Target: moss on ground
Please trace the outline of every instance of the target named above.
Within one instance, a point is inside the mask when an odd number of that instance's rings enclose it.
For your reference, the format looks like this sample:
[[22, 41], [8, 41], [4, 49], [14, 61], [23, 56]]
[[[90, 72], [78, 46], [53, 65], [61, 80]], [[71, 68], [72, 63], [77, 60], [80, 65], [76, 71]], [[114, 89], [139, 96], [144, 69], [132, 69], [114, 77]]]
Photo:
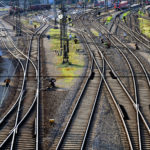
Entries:
[[36, 25], [38, 29], [39, 26], [40, 28], [40, 23], [35, 21], [34, 20], [32, 24], [34, 25], [32, 26]]
[[29, 25], [29, 20], [22, 19], [21, 22], [24, 23], [22, 24], [31, 28], [34, 28], [34, 25], [38, 26], [37, 27], [37, 29], [40, 25], [40, 23], [35, 21], [32, 22], [32, 26], [30, 23]]
[[143, 12], [139, 10], [138, 13], [139, 15], [144, 16], [145, 15], [144, 12]]
[[140, 29], [142, 33], [143, 34], [150, 38], [150, 21], [142, 18], [138, 18], [139, 20]]
[[99, 33], [94, 29], [92, 28], [90, 29], [92, 33], [96, 36], [99, 36]]
[[130, 15], [130, 11], [125, 12], [122, 16], [122, 20], [124, 16], [125, 18], [129, 13]]
[[[79, 76], [80, 74], [79, 70], [83, 68], [84, 66], [84, 61], [85, 60], [81, 59], [81, 55], [79, 55], [76, 51], [76, 49], [82, 49], [82, 48], [79, 42], [76, 45], [74, 42], [74, 38], [73, 38], [69, 41], [69, 63], [63, 64], [63, 56], [55, 56], [56, 61], [56, 65], [58, 69], [59, 69], [61, 73], [60, 78], [65, 78], [64, 82], [65, 81], [67, 83], [71, 83], [74, 78]], [[60, 30], [58, 29], [49, 29], [51, 30], [47, 33], [50, 35], [50, 50], [54, 51], [57, 50], [60, 54]], [[72, 37], [76, 36], [72, 33]], [[69, 35], [70, 33], [68, 33], [68, 37]]]
[[112, 16], [108, 16], [106, 20], [106, 24], [110, 23], [113, 17]]
[[10, 9], [8, 8], [0, 8], [0, 11], [8, 11]]

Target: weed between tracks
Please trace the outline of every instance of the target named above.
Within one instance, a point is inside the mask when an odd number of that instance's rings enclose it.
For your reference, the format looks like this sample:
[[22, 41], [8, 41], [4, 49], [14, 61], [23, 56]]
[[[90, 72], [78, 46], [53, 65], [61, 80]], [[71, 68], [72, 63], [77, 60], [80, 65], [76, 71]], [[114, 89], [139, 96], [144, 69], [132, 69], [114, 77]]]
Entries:
[[[63, 64], [63, 56], [57, 55], [55, 55], [56, 64], [55, 62], [55, 64], [60, 71], [61, 73], [59, 78], [64, 78], [64, 82], [67, 83], [71, 83], [73, 79], [79, 76], [80, 75], [80, 71], [84, 66], [84, 60], [82, 59], [82, 55], [80, 55], [75, 51], [78, 49], [82, 49], [81, 45], [79, 43], [77, 44], [74, 43], [74, 39], [72, 38], [69, 42], [69, 63]], [[50, 35], [50, 50], [55, 51], [55, 50], [60, 54], [61, 54], [60, 49], [60, 30], [58, 29], [49, 29], [51, 30], [47, 33]], [[71, 34], [73, 38], [76, 35], [72, 33]], [[68, 33], [68, 37], [69, 35], [71, 33]]]
[[96, 30], [92, 28], [91, 31], [97, 38], [99, 35], [99, 34]]
[[106, 20], [106, 23], [104, 24], [106, 24], [110, 23], [113, 17], [111, 16], [113, 15], [109, 16], [108, 16]]
[[32, 22], [32, 26], [30, 23], [29, 25], [29, 20], [27, 19], [28, 20], [22, 19], [21, 18], [21, 22], [24, 23], [22, 24], [31, 28], [34, 28], [34, 25], [36, 25], [37, 29], [40, 25], [41, 24], [35, 21]]
[[0, 8], [0, 11], [8, 11], [10, 9], [8, 8]]
[[142, 18], [138, 18], [139, 20], [140, 29], [142, 33], [143, 34], [150, 38], [150, 21]]
[[[125, 16], [126, 18], [129, 13], [130, 15], [130, 11], [125, 12], [122, 16], [122, 20]], [[123, 21], [124, 21], [124, 20], [123, 19]]]

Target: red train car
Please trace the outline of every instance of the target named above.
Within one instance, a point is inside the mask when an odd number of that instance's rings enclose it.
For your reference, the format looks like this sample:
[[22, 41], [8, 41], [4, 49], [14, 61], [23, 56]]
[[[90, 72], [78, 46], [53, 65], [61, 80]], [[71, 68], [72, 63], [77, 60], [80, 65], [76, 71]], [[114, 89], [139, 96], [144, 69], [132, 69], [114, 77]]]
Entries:
[[[27, 9], [25, 10], [28, 11], [36, 11], [40, 10], [51, 9], [51, 5], [49, 4], [45, 5], [32, 5]], [[10, 15], [15, 14], [19, 12], [21, 13], [24, 12], [24, 9], [22, 8], [12, 6], [9, 11], [9, 13]]]
[[95, 2], [94, 5], [95, 7], [99, 6], [100, 7], [104, 7], [105, 2], [103, 1], [99, 1], [101, 2]]
[[123, 9], [125, 9], [129, 7], [129, 5], [128, 1], [123, 1], [119, 2], [115, 2], [114, 4], [114, 8], [118, 10]]
[[12, 7], [14, 6], [10, 7], [9, 12], [10, 15], [18, 13], [22, 13], [23, 11], [23, 9], [19, 7]]
[[148, 6], [150, 4], [150, 0], [146, 0], [145, 2]]
[[50, 4], [46, 4], [44, 5], [31, 5], [29, 8], [29, 10], [37, 11], [38, 10], [51, 9], [51, 5]]

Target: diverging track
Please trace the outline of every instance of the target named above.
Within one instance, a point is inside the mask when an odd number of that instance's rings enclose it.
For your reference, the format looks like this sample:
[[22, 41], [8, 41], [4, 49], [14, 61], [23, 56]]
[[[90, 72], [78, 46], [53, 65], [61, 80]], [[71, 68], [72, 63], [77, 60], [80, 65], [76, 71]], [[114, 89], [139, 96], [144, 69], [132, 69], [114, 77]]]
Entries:
[[[147, 149], [150, 147], [149, 142], [150, 144], [149, 137], [149, 116], [148, 111], [146, 109], [144, 113], [144, 110], [138, 107], [139, 105], [143, 107], [144, 108], [147, 108], [145, 107], [146, 105], [148, 110], [148, 107], [148, 103], [149, 103], [148, 99], [149, 91], [149, 81], [147, 73], [139, 59], [137, 58], [129, 48], [118, 39], [117, 38], [109, 33], [102, 25], [98, 25], [98, 23], [95, 23], [95, 28], [100, 32], [101, 32], [105, 35], [109, 34], [111, 35], [107, 36], [106, 36], [116, 48], [109, 48], [119, 50], [119, 52], [126, 61], [129, 67], [131, 74], [133, 78], [133, 83], [135, 92], [134, 97], [134, 99], [132, 98], [131, 97], [127, 90], [124, 88], [125, 93], [128, 95], [130, 103], [135, 110], [137, 114], [137, 123], [132, 123], [128, 129], [129, 131], [132, 143], [134, 149]], [[131, 116], [134, 113], [128, 113], [128, 108], [126, 108], [125, 111], [127, 111], [127, 114]], [[137, 127], [137, 136], [136, 136], [134, 131], [135, 127]], [[144, 76], [141, 78], [139, 75], [140, 71]], [[110, 61], [109, 57], [107, 56], [106, 55], [108, 61], [109, 60]], [[131, 117], [130, 116], [129, 121], [125, 121], [127, 122], [130, 122]], [[115, 72], [115, 76], [118, 78], [117, 74]], [[138, 137], [139, 140], [134, 140]], [[130, 129], [131, 127], [133, 130], [132, 132]], [[144, 86], [146, 88], [143, 88], [143, 84]], [[129, 106], [129, 104], [128, 104], [125, 106]], [[114, 65], [113, 63], [113, 69], [115, 64]], [[125, 104], [123, 105], [124, 106], [126, 105]], [[121, 47], [122, 49], [119, 48]]]
[[[0, 132], [3, 132], [3, 139], [0, 144], [0, 148], [6, 148], [13, 150], [11, 149], [38, 149], [39, 141], [39, 136], [38, 132], [39, 128], [38, 126], [39, 118], [39, 102], [40, 80], [40, 43], [41, 35], [46, 31], [49, 26], [45, 23], [30, 37], [31, 39], [29, 45], [29, 47], [26, 56], [26, 52], [24, 53], [17, 48], [10, 37], [8, 36], [9, 39], [13, 45], [15, 49], [15, 50], [11, 51], [12, 55], [15, 56], [17, 52], [18, 54], [16, 58], [20, 61], [21, 65], [22, 63], [22, 68], [24, 68], [24, 73], [23, 78], [20, 95], [16, 101], [16, 102], [10, 110], [1, 120], [1, 125], [3, 125], [4, 132], [2, 129]], [[6, 124], [2, 122], [7, 121], [7, 119], [9, 119], [9, 120], [14, 127], [10, 126], [8, 131], [8, 129], [5, 130], [7, 124]], [[14, 115], [11, 119], [9, 118], [8, 117], [13, 110]], [[5, 41], [3, 41], [3, 42], [5, 46], [7, 45]], [[36, 47], [33, 47], [33, 43], [34, 45]], [[7, 148], [6, 147], [6, 143], [7, 144]], [[36, 34], [39, 33], [39, 35]]]

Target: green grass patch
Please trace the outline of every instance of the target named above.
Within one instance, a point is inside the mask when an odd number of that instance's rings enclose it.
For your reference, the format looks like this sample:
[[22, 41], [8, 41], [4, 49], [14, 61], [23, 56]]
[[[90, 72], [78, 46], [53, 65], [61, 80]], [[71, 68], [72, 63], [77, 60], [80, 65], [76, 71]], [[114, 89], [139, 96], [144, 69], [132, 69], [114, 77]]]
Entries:
[[25, 20], [23, 19], [21, 20], [22, 24], [27, 25], [28, 24], [28, 20]]
[[27, 26], [31, 28], [34, 28], [34, 25], [38, 26], [37, 27], [37, 29], [40, 25], [41, 24], [35, 21], [32, 22], [32, 26], [30, 23], [29, 25], [29, 20], [22, 19], [21, 21], [23, 25]]
[[128, 11], [124, 13], [122, 17], [122, 18], [127, 16], [130, 12], [131, 11]]
[[138, 13], [139, 15], [144, 16], [145, 15], [144, 12], [143, 12], [139, 10]]
[[142, 33], [143, 34], [150, 38], [150, 21], [142, 18], [137, 18], [139, 19], [140, 29]]
[[[82, 56], [77, 53], [76, 50], [77, 49], [82, 49], [80, 43], [76, 44], [74, 43], [74, 39], [72, 38], [73, 39], [69, 41], [69, 64], [63, 64], [63, 56], [55, 56], [56, 64], [57, 68], [60, 70], [61, 74], [60, 76], [61, 76], [66, 79], [64, 81], [67, 83], [71, 83], [74, 78], [79, 76], [80, 75], [79, 70], [83, 68], [84, 66], [84, 62], [81, 58]], [[50, 50], [54, 51], [55, 50], [59, 51], [60, 53], [60, 29], [49, 29], [51, 30], [47, 33], [49, 34], [51, 39], [50, 44]], [[73, 33], [72, 34], [71, 32], [73, 38], [75, 35]], [[70, 33], [68, 33], [68, 37], [69, 35]]]
[[99, 36], [99, 33], [94, 29], [92, 28], [90, 29], [92, 33], [96, 36]]
[[8, 8], [0, 8], [0, 11], [8, 11], [10, 9]]
[[32, 24], [34, 25], [32, 26], [36, 25], [38, 29], [39, 26], [40, 28], [40, 23], [35, 21], [34, 20]]
[[113, 17], [112, 16], [108, 16], [106, 20], [106, 23], [104, 24], [106, 24], [110, 23]]

